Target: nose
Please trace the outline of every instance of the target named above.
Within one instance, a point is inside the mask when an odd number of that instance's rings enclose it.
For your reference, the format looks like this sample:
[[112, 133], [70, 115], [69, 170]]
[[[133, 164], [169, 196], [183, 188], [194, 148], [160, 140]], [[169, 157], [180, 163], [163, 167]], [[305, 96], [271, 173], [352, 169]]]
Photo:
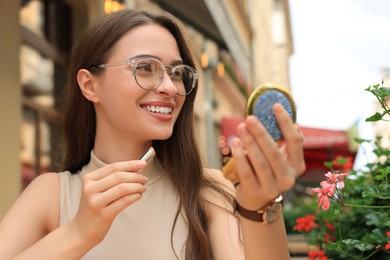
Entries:
[[168, 74], [166, 70], [164, 70], [161, 84], [160, 85], [156, 90], [158, 94], [164, 94], [169, 96], [173, 96], [177, 94], [177, 88], [172, 80]]

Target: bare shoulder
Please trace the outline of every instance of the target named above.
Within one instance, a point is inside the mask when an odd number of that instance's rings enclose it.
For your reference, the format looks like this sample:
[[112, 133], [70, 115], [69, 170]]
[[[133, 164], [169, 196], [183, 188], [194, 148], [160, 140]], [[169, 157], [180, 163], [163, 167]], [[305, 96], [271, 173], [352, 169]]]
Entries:
[[[30, 189], [54, 189], [59, 188], [59, 174], [54, 172], [47, 172], [49, 173], [44, 173], [39, 175], [31, 182], [29, 186], [27, 186], [26, 191]], [[50, 185], [50, 187], [47, 186]]]
[[15, 207], [17, 211], [18, 210], [25, 207], [24, 211], [29, 211], [28, 214], [34, 214], [41, 215], [43, 212], [50, 221], [49, 224], [56, 224], [51, 222], [55, 221], [59, 213], [59, 202], [60, 178], [58, 173], [49, 172], [38, 175], [26, 188], [21, 194], [11, 209]]
[[28, 229], [34, 227], [41, 230], [42, 233], [44, 229], [48, 229], [52, 226], [58, 223], [59, 209], [59, 174], [50, 172], [52, 173], [45, 173], [38, 176], [31, 182], [19, 196], [9, 210], [3, 219], [0, 225], [0, 231], [4, 231], [5, 226], [12, 227], [18, 230], [22, 225], [30, 225]]
[[58, 227], [59, 212], [60, 204], [60, 177], [58, 173], [51, 172], [38, 175], [26, 189], [24, 193], [25, 196], [28, 196], [31, 203], [41, 204], [40, 210], [46, 212], [48, 219], [48, 227], [50, 231]]
[[[53, 230], [58, 227], [59, 211], [59, 175], [56, 173], [46, 173], [40, 175], [33, 180], [19, 196], [3, 218], [0, 224], [0, 248], [4, 248], [0, 251], [0, 256], [9, 255], [13, 255], [28, 247]], [[3, 247], [3, 245], [8, 245], [7, 247]]]
[[59, 196], [60, 178], [58, 173], [51, 172], [45, 173], [38, 176], [30, 183], [22, 193], [17, 201], [28, 202], [34, 203], [41, 204], [41, 206], [36, 205], [34, 206], [40, 207], [44, 207], [46, 203], [53, 206], [56, 204], [57, 200], [59, 204]]

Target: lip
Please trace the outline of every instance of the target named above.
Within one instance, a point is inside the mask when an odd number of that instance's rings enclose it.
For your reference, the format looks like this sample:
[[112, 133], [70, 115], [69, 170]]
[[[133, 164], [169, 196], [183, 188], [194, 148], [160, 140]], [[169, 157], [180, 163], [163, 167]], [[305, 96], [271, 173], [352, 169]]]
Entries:
[[173, 117], [173, 113], [175, 106], [173, 103], [160, 101], [155, 101], [151, 102], [143, 103], [139, 106], [150, 115], [155, 118], [162, 121], [170, 121]]

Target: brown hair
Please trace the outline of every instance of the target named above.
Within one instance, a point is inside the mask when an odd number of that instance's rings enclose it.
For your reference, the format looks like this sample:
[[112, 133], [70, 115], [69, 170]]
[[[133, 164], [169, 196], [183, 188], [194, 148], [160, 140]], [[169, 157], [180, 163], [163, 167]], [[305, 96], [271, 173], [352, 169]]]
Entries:
[[[64, 169], [75, 173], [90, 161], [90, 153], [93, 148], [96, 128], [96, 117], [93, 104], [84, 97], [79, 88], [76, 78], [77, 73], [80, 69], [87, 68], [93, 73], [101, 73], [94, 67], [107, 61], [117, 41], [128, 31], [140, 25], [151, 23], [160, 25], [168, 30], [176, 40], [183, 63], [195, 67], [194, 61], [179, 24], [170, 14], [154, 14], [143, 11], [122, 10], [105, 16], [102, 20], [92, 26], [85, 32], [74, 50], [70, 70], [68, 84], [68, 102], [65, 117], [65, 123], [66, 151]], [[232, 199], [223, 190], [205, 177], [199, 151], [196, 143], [193, 116], [193, 108], [197, 87], [187, 96], [181, 112], [177, 120], [171, 137], [166, 140], [154, 140], [153, 146], [161, 163], [180, 195], [180, 199], [173, 228], [182, 208], [187, 215], [189, 232], [186, 243], [186, 250], [185, 255], [186, 259], [208, 259], [212, 256], [208, 236], [208, 220], [205, 209], [204, 200], [200, 195], [201, 187], [207, 187], [221, 193], [225, 198]], [[174, 233], [172, 229], [171, 238], [171, 248]]]

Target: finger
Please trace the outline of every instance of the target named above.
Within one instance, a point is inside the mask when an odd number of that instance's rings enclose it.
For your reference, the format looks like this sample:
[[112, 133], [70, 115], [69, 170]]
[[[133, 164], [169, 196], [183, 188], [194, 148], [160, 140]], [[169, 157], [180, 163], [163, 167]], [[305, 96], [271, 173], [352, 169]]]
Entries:
[[86, 183], [84, 188], [88, 188], [89, 185], [94, 185], [93, 189], [97, 192], [102, 192], [107, 190], [121, 183], [139, 183], [144, 185], [148, 182], [148, 178], [141, 174], [132, 172], [125, 172], [121, 171], [119, 172], [115, 172], [103, 178], [96, 181], [92, 181], [92, 183]]
[[145, 168], [147, 164], [145, 161], [139, 160], [133, 160], [131, 161], [117, 162], [105, 165], [105, 166], [100, 168], [97, 170], [87, 174], [85, 176], [87, 179], [98, 180], [110, 175], [111, 174], [115, 172], [121, 171], [132, 172], [138, 172]]
[[128, 195], [122, 197], [108, 205], [107, 208], [108, 211], [111, 212], [112, 216], [116, 216], [116, 215], [127, 207], [131, 205], [142, 198], [142, 193], [136, 193]]
[[241, 185], [248, 187], [250, 189], [255, 190], [258, 186], [258, 180], [249, 162], [241, 140], [237, 138], [232, 141], [232, 153], [235, 160], [235, 165], [236, 171], [239, 177]]
[[254, 139], [253, 142], [259, 146], [266, 161], [266, 163], [263, 163], [262, 167], [268, 167], [269, 171], [275, 173], [268, 177], [269, 181], [278, 176], [273, 175], [275, 174], [286, 171], [286, 164], [283, 158], [283, 154], [279, 150], [279, 148], [277, 144], [268, 133], [265, 127], [260, 123], [256, 117], [248, 117], [247, 121], [249, 130]]
[[143, 185], [138, 183], [121, 183], [111, 188], [104, 192], [98, 194], [96, 203], [103, 206], [107, 206], [124, 197], [135, 194], [139, 193], [141, 194], [147, 191], [146, 186]]
[[249, 129], [254, 138], [254, 142], [258, 144], [262, 150], [265, 158], [266, 158], [266, 162], [259, 166], [266, 169], [261, 172], [261, 174], [259, 177], [263, 183], [264, 188], [274, 193], [275, 197], [277, 197], [276, 190], [283, 191], [289, 188], [295, 181], [295, 171], [289, 164], [286, 160], [284, 152], [280, 150], [277, 143], [273, 140], [264, 127], [255, 117], [247, 118]]
[[294, 124], [291, 119], [287, 113], [280, 104], [275, 104], [273, 108], [274, 113], [277, 121], [282, 132], [285, 140], [287, 160], [297, 171], [297, 173], [302, 173], [305, 167], [304, 163], [303, 144], [303, 136], [301, 132], [297, 129], [297, 125]]
[[[254, 170], [254, 174], [257, 180], [257, 184], [268, 184], [272, 183], [274, 178], [271, 171], [269, 164], [264, 156], [263, 152], [259, 146], [256, 140], [258, 138], [263, 139], [263, 138], [267, 139], [267, 134], [265, 128], [261, 129], [261, 126], [258, 120], [254, 117], [248, 117], [245, 124], [239, 125], [237, 132], [242, 141], [244, 147], [246, 152], [249, 159], [250, 164]], [[259, 127], [255, 131], [255, 135], [247, 130], [251, 128], [252, 132], [254, 127]]]

